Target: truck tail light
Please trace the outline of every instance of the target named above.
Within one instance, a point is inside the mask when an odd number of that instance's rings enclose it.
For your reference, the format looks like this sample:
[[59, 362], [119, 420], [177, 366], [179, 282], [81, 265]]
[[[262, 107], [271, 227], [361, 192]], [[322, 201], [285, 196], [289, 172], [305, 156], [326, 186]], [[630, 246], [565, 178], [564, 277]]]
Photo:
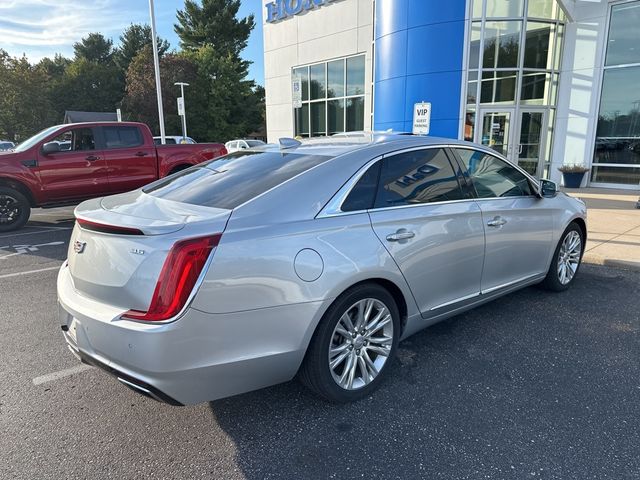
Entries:
[[217, 234], [212, 236], [194, 238], [176, 242], [170, 251], [164, 263], [156, 285], [149, 309], [145, 312], [134, 310], [130, 310], [123, 314], [123, 318], [150, 322], [167, 320], [178, 314], [185, 305], [212, 251], [218, 244], [223, 234]]

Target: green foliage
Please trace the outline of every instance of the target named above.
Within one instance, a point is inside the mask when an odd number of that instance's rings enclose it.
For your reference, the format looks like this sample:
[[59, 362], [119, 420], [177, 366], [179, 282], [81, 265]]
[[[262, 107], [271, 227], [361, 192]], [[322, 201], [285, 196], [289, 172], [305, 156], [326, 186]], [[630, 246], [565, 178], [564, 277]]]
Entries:
[[[115, 54], [114, 61], [122, 72], [126, 73], [134, 57], [140, 53], [145, 46], [152, 45], [151, 27], [146, 24], [132, 24], [124, 30], [123, 34], [119, 37], [120, 41], [120, 45]], [[169, 50], [170, 46], [169, 42], [157, 36], [158, 52], [160, 58]]]
[[241, 3], [240, 0], [202, 0], [201, 4], [193, 0], [186, 0], [184, 10], [177, 12], [178, 23], [173, 26], [180, 39], [180, 44], [183, 50], [196, 50], [204, 46], [212, 46], [220, 55], [231, 54], [238, 56], [246, 46], [249, 36], [255, 25], [254, 14], [239, 20], [236, 17]]
[[113, 45], [113, 41], [106, 39], [101, 33], [91, 33], [79, 42], [75, 43], [73, 46], [76, 60], [83, 59], [101, 64], [107, 64], [111, 62], [114, 54]]

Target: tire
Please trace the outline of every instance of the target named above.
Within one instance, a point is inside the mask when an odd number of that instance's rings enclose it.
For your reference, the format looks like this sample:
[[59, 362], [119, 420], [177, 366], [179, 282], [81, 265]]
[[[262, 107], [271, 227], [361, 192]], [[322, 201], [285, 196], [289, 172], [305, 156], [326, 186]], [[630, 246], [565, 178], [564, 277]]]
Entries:
[[[551, 264], [546, 276], [541, 285], [544, 288], [551, 291], [559, 292], [567, 290], [573, 282], [579, 270], [584, 250], [584, 235], [580, 227], [573, 221], [563, 233], [554, 253]], [[563, 269], [561, 265], [561, 260], [566, 265], [565, 274], [563, 277]], [[577, 238], [579, 242], [575, 248], [570, 248], [574, 243]]]
[[30, 216], [30, 204], [27, 198], [20, 192], [12, 188], [0, 186], [0, 232], [6, 232], [19, 229], [27, 222]]
[[[377, 389], [384, 377], [395, 354], [401, 329], [399, 311], [392, 295], [381, 286], [372, 283], [359, 285], [343, 293], [329, 308], [318, 325], [306, 354], [299, 377], [303, 384], [315, 393], [331, 402], [344, 403], [355, 401], [367, 396]], [[347, 331], [350, 333], [354, 330], [348, 326], [349, 320], [352, 328], [360, 310], [369, 315], [364, 318], [370, 323], [369, 334], [346, 335]], [[336, 363], [332, 369], [330, 365], [330, 348], [335, 349], [333, 358]], [[339, 323], [342, 333], [337, 332]], [[349, 370], [348, 365], [356, 365]], [[345, 379], [341, 386], [340, 379]]]

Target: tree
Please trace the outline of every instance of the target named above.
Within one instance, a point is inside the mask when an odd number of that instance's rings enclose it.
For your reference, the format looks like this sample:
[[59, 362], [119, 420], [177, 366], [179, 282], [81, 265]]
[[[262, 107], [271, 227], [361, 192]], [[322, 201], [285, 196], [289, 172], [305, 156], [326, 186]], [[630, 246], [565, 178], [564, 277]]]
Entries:
[[177, 12], [178, 23], [173, 26], [180, 39], [180, 44], [183, 50], [195, 50], [204, 46], [212, 46], [220, 55], [231, 54], [238, 56], [247, 45], [248, 38], [255, 25], [253, 14], [240, 20], [236, 18], [241, 3], [240, 0], [202, 0], [202, 6], [193, 0], [186, 0], [184, 10]]
[[[159, 125], [155, 89], [155, 83], [152, 46], [147, 45], [134, 57], [129, 66], [126, 77], [126, 93], [121, 104], [128, 119], [147, 123], [153, 132], [159, 132]], [[181, 81], [193, 84], [197, 81], [197, 68], [189, 58], [179, 55], [169, 54], [160, 58], [160, 70], [166, 131], [170, 134], [181, 132], [181, 121], [177, 113], [176, 101], [179, 91], [178, 87], [174, 86], [174, 82]], [[197, 104], [202, 100], [197, 97], [192, 97], [188, 94], [194, 89], [188, 89], [187, 94], [189, 119], [193, 118], [194, 122], [207, 121], [206, 112], [200, 112], [202, 117], [191, 115], [192, 112], [198, 111]], [[198, 139], [206, 139], [198, 135], [194, 135], [190, 127], [190, 135]]]
[[91, 33], [86, 37], [85, 37], [79, 42], [74, 43], [73, 47], [75, 55], [75, 60], [83, 59], [102, 64], [106, 64], [111, 62], [114, 54], [113, 47], [113, 43], [110, 39], [106, 39], [101, 33]]
[[[122, 72], [126, 73], [130, 64], [135, 56], [139, 54], [144, 47], [148, 45], [152, 45], [152, 41], [151, 26], [144, 24], [132, 24], [126, 28], [120, 37], [120, 45], [115, 54], [114, 60]], [[170, 46], [169, 42], [157, 36], [158, 52], [160, 58], [169, 50]]]

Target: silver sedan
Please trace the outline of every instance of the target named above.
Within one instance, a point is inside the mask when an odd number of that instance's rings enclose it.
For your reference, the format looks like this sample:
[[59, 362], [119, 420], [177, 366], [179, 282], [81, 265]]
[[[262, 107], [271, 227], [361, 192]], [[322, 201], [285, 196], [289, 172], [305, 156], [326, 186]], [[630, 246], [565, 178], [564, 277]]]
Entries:
[[299, 142], [283, 139], [280, 145], [242, 151], [193, 167], [132, 192], [83, 202], [77, 209], [67, 262], [61, 268], [57, 282], [62, 328], [70, 350], [82, 361], [100, 367], [134, 390], [170, 404], [192, 404], [242, 393], [299, 377], [313, 391], [332, 402], [354, 401], [371, 393], [385, 377], [399, 341], [432, 324], [537, 282], [554, 292], [568, 289], [578, 272], [586, 239], [586, 208], [582, 202], [558, 192], [552, 181], [536, 180], [489, 149], [474, 144], [430, 137], [373, 134]]

